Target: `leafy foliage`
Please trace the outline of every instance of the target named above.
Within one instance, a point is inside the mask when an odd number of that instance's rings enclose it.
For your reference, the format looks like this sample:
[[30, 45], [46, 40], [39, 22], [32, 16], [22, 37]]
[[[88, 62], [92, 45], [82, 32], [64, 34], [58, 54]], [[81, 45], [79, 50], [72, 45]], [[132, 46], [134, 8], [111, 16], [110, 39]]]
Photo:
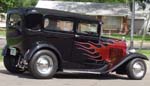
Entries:
[[38, 0], [0, 0], [0, 12], [5, 12], [10, 9], [20, 7], [30, 7], [35, 5], [37, 1]]
[[129, 1], [127, 0], [61, 0], [64, 1], [71, 1], [84, 2], [98, 2], [102, 3], [106, 2], [107, 4], [107, 2], [111, 3], [109, 2], [114, 3], [124, 3]]

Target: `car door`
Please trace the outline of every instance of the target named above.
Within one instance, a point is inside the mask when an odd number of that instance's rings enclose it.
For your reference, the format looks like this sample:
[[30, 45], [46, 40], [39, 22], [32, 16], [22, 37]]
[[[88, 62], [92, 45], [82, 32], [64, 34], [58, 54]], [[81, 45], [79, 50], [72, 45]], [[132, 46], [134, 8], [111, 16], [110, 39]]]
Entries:
[[63, 61], [69, 60], [67, 59], [70, 57], [71, 57], [72, 48], [74, 36], [73, 27], [74, 24], [72, 20], [68, 18], [62, 18], [58, 17], [60, 18], [56, 17], [49, 16], [45, 17], [45, 24], [44, 29], [45, 27], [44, 34], [46, 34], [46, 35], [48, 39], [50, 44], [51, 44], [58, 49], [59, 52], [61, 53]]
[[104, 64], [102, 60], [101, 61], [101, 56], [99, 52], [99, 49], [101, 46], [99, 42], [99, 29], [98, 31], [99, 25], [98, 26], [97, 22], [89, 22], [85, 21], [82, 21], [78, 22], [76, 30], [75, 38], [74, 39], [74, 43], [72, 55], [72, 62], [75, 62], [78, 66], [79, 70], [81, 67], [81, 69], [85, 68], [86, 69], [93, 69], [98, 68]]

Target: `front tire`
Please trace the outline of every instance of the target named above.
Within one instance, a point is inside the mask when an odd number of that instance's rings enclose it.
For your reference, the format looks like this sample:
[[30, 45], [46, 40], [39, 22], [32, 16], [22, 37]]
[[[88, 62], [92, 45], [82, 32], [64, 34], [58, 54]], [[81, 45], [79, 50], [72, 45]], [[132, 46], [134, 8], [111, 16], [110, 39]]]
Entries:
[[45, 79], [52, 78], [53, 76], [56, 72], [58, 68], [58, 61], [56, 56], [52, 51], [46, 50], [40, 50], [36, 52], [33, 56], [30, 62], [29, 63], [29, 70], [34, 77], [38, 79]]
[[143, 78], [145, 75], [147, 70], [146, 65], [144, 61], [145, 60], [139, 59], [141, 58], [138, 58], [134, 59], [128, 63], [126, 70], [127, 68], [127, 74], [130, 79], [139, 80], [143, 79]]
[[16, 74], [21, 73], [25, 72], [23, 71], [25, 70], [20, 70], [22, 69], [16, 67], [16, 66], [18, 62], [19, 57], [11, 56], [12, 55], [9, 55], [5, 56], [3, 60], [5, 68], [10, 72], [13, 73], [18, 73]]

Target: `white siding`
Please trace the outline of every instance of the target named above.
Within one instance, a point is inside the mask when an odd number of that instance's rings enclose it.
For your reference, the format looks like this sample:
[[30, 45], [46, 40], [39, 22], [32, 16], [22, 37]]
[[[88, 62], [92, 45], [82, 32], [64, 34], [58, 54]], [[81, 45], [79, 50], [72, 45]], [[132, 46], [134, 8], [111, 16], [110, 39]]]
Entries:
[[121, 21], [122, 17], [116, 17], [112, 16], [114, 17], [108, 16], [108, 17], [104, 17], [103, 20], [103, 24], [104, 22], [103, 26], [103, 30], [110, 30], [108, 29], [113, 30], [119, 31], [121, 29], [122, 19]]

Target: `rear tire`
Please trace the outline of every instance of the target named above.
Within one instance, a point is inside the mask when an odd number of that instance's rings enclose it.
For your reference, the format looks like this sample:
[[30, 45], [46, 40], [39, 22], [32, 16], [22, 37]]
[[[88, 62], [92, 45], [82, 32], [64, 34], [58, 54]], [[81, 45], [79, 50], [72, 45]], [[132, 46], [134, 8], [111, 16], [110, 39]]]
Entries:
[[36, 52], [33, 56], [30, 62], [29, 63], [29, 70], [34, 77], [38, 79], [48, 79], [53, 77], [53, 76], [56, 72], [58, 68], [58, 61], [56, 56], [52, 51], [46, 50], [40, 50]]
[[23, 73], [24, 71], [25, 70], [20, 70], [22, 69], [16, 67], [16, 66], [18, 62], [18, 60], [19, 58], [14, 56], [8, 55], [9, 56], [5, 56], [3, 60], [4, 61], [4, 65], [7, 70], [12, 73]]
[[127, 71], [127, 74], [130, 79], [139, 80], [143, 79], [145, 75], [147, 70], [146, 65], [144, 61], [145, 60], [139, 59], [141, 58], [137, 58], [135, 59], [134, 59], [127, 64], [127, 69], [126, 67]]

